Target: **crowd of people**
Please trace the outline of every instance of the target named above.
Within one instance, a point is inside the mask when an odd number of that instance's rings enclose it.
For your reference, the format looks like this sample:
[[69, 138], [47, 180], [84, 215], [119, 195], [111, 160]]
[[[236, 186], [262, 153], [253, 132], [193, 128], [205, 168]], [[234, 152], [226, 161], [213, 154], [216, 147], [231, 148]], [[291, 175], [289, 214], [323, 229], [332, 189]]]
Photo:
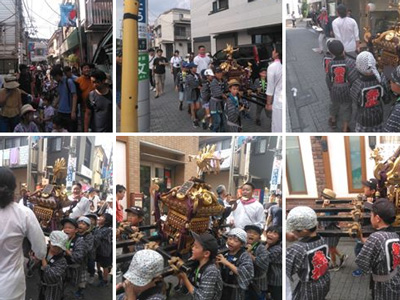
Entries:
[[[287, 240], [293, 243], [287, 248], [286, 257], [287, 292], [288, 299], [300, 300], [325, 300], [329, 292], [331, 280], [329, 271], [340, 271], [348, 257], [346, 253], [341, 254], [337, 248], [340, 238], [337, 234], [325, 238], [318, 234], [318, 229], [324, 229], [339, 233], [341, 231], [338, 222], [330, 221], [318, 222], [316, 212], [309, 206], [299, 206], [290, 210], [287, 219]], [[376, 195], [378, 184], [376, 179], [372, 178], [367, 181], [363, 181], [364, 199], [364, 206], [370, 208], [370, 223], [374, 232], [366, 238], [360, 226], [357, 230], [354, 251], [356, 256], [355, 261], [358, 268], [352, 272], [352, 276], [359, 277], [365, 275], [369, 276], [372, 299], [377, 300], [391, 300], [400, 299], [400, 275], [398, 271], [400, 259], [400, 237], [392, 226], [396, 218], [396, 209], [393, 203], [385, 198], [380, 198]], [[321, 195], [324, 209], [331, 207], [331, 201], [336, 198], [336, 194], [330, 189], [324, 189]], [[296, 276], [300, 277], [294, 289], [290, 289], [290, 283], [294, 284]], [[328, 211], [321, 214], [333, 215]]]
[[19, 65], [19, 72], [15, 74], [9, 74], [0, 79], [0, 104], [2, 108], [0, 114], [0, 132], [112, 132], [113, 116], [112, 109], [113, 105], [112, 98], [111, 82], [104, 72], [95, 68], [94, 64], [84, 63], [79, 68], [57, 65], [33, 65], [29, 66], [24, 64]]
[[[112, 207], [104, 206], [97, 195], [98, 191], [92, 188], [83, 194], [81, 190], [82, 186], [78, 182], [73, 186], [72, 193], [69, 197], [70, 204], [66, 209], [66, 213], [57, 226], [50, 231], [47, 239], [34, 211], [35, 204], [29, 202], [29, 192], [24, 190], [20, 201], [15, 201], [16, 178], [9, 168], [0, 167], [0, 224], [2, 229], [0, 235], [1, 272], [0, 277], [2, 284], [0, 288], [1, 299], [25, 300], [25, 295], [32, 297], [37, 291], [26, 290], [26, 281], [36, 274], [40, 278], [38, 299], [45, 300], [57, 300], [66, 299], [65, 290], [73, 290], [76, 299], [82, 299], [87, 284], [94, 284], [100, 287], [109, 286], [109, 275], [112, 265]], [[95, 282], [96, 268], [98, 282]], [[106, 203], [112, 203], [109, 199]]]
[[[182, 112], [186, 106], [194, 128], [201, 127], [205, 130], [210, 130], [214, 132], [237, 132], [246, 130], [242, 124], [243, 118], [250, 118], [248, 111], [252, 106], [256, 113], [256, 125], [261, 126], [261, 114], [264, 109], [268, 122], [272, 122], [272, 132], [282, 132], [282, 67], [281, 60], [282, 56], [281, 45], [277, 44], [272, 54], [273, 63], [266, 68], [260, 68], [258, 76], [246, 78], [244, 74], [241, 80], [230, 78], [225, 70], [214, 63], [210, 54], [206, 52], [206, 48], [202, 44], [198, 48], [198, 54], [189, 53], [184, 60], [180, 55], [179, 51], [175, 51], [174, 56], [169, 60], [163, 56], [163, 49], [149, 49], [150, 89], [155, 92], [155, 98], [161, 97], [165, 92], [165, 81], [168, 66], [173, 77], [175, 89], [178, 95], [177, 108]], [[251, 104], [241, 96], [249, 90], [260, 96], [262, 105]]]
[[[400, 116], [398, 97], [400, 90], [400, 68], [396, 68], [388, 79], [384, 74], [378, 71], [377, 63], [372, 51], [361, 51], [358, 25], [344, 5], [340, 4], [337, 8], [338, 18], [328, 16], [326, 8], [322, 8], [319, 15], [312, 16], [320, 28], [318, 41], [320, 47], [312, 49], [316, 52], [324, 54], [323, 65], [326, 75], [326, 83], [329, 91], [331, 103], [329, 110], [330, 115], [328, 122], [331, 129], [336, 130], [338, 119], [342, 120], [341, 128], [342, 132], [400, 132], [400, 127], [398, 123]], [[385, 118], [385, 107], [392, 106], [389, 116]], [[349, 128], [351, 123], [355, 124], [354, 129]], [[352, 112], [355, 105], [357, 112]]]
[[[266, 216], [263, 205], [252, 196], [255, 188], [252, 183], [245, 183], [241, 189], [242, 196], [238, 200], [233, 200], [226, 190], [225, 186], [221, 185], [216, 188], [219, 204], [224, 207], [224, 212], [217, 219], [228, 216], [225, 229], [219, 230], [226, 233], [224, 239], [211, 230], [201, 234], [191, 233], [194, 240], [188, 259], [195, 262], [195, 266], [187, 273], [180, 271], [173, 274], [178, 277], [178, 283], [173, 289], [176, 295], [192, 295], [193, 299], [214, 300], [245, 300], [282, 299], [282, 216], [281, 201], [274, 205], [278, 208], [269, 218], [266, 226]], [[124, 251], [126, 253], [133, 251], [134, 255], [132, 261], [124, 267], [120, 266], [124, 274], [125, 282], [117, 284], [117, 291], [123, 287], [125, 293], [118, 295], [117, 299], [166, 299], [166, 294], [172, 292], [165, 289], [165, 283], [161, 275], [165, 271], [166, 259], [157, 251], [145, 248], [143, 242], [137, 241], [134, 246]], [[138, 233], [140, 229], [145, 213], [142, 208], [137, 206], [125, 209], [127, 216], [127, 220], [123, 221], [123, 207], [118, 202], [124, 198], [126, 189], [121, 185], [117, 185], [117, 221], [122, 225], [117, 232], [117, 240], [124, 240], [125, 231]]]

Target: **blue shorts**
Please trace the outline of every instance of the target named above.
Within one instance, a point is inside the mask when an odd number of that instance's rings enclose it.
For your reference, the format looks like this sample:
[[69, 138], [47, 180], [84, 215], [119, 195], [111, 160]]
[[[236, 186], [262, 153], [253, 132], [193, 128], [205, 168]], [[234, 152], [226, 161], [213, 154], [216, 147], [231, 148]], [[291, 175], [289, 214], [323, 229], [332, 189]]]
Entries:
[[196, 100], [186, 100], [187, 103], [190, 104], [196, 103], [200, 100], [198, 99], [194, 99]]

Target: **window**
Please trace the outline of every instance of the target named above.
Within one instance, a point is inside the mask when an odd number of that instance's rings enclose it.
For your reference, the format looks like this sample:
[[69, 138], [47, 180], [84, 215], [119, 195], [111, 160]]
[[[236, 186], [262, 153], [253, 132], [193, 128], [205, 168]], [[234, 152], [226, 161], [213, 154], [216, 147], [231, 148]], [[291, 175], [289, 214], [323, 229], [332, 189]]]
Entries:
[[287, 140], [286, 151], [286, 168], [288, 185], [290, 194], [307, 194], [307, 190], [303, 165], [300, 145], [298, 137], [287, 137], [286, 142]]
[[363, 188], [362, 181], [366, 179], [366, 167], [365, 148], [365, 144], [364, 137], [349, 136], [345, 137], [345, 141], [346, 163], [347, 169], [348, 187], [349, 193], [358, 193], [363, 192]]
[[52, 148], [50, 148], [52, 152], [54, 152], [61, 151], [62, 147], [62, 137], [58, 137], [56, 138], [52, 138], [50, 141], [50, 147]]
[[228, 9], [229, 7], [229, 1], [227, 0], [217, 0], [212, 3], [212, 9], [211, 13], [216, 13], [222, 10]]
[[7, 149], [14, 148], [15, 146], [15, 139], [13, 138], [9, 138], [5, 140], [5, 149]]
[[175, 36], [184, 37], [186, 37], [186, 27], [180, 26], [175, 26], [174, 32], [175, 30]]
[[91, 151], [92, 153], [91, 148], [92, 146], [90, 141], [88, 140], [90, 139], [86, 139], [85, 155], [84, 158], [84, 165], [89, 168], [90, 168], [90, 165]]

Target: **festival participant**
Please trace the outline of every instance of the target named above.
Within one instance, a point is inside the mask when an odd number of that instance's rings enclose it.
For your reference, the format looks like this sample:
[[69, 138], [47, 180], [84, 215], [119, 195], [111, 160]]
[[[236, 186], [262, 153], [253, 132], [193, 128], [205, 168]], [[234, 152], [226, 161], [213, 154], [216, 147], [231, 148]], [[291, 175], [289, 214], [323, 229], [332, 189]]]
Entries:
[[344, 51], [347, 53], [351, 53], [360, 52], [359, 31], [358, 26], [356, 22], [353, 18], [347, 16], [347, 12], [346, 7], [342, 4], [337, 5], [337, 13], [339, 17], [335, 19], [332, 23], [332, 28], [335, 38], [341, 41], [344, 46]]
[[75, 219], [76, 219], [89, 213], [90, 213], [90, 203], [89, 199], [83, 196], [82, 195], [82, 185], [79, 183], [75, 183], [72, 188], [72, 195], [69, 197], [72, 202], [70, 209], [70, 213], [69, 217]]
[[185, 100], [190, 107], [191, 116], [194, 128], [199, 127], [199, 121], [196, 114], [198, 109], [200, 108], [199, 98], [200, 94], [201, 84], [199, 75], [196, 73], [197, 65], [193, 63], [190, 63], [187, 65], [188, 69], [188, 73], [186, 77], [185, 86]]
[[163, 292], [164, 286], [162, 278], [160, 276], [164, 267], [164, 260], [160, 253], [153, 250], [141, 250], [134, 254], [128, 271], [123, 275], [126, 279], [123, 285], [125, 290], [125, 300], [165, 300], [166, 298]]
[[282, 47], [280, 44], [276, 44], [272, 53], [272, 57], [275, 61], [268, 67], [267, 78], [268, 84], [266, 93], [267, 97], [265, 109], [272, 111], [272, 115], [271, 132], [282, 132], [282, 105], [283, 101], [282, 88], [282, 64], [281, 59], [282, 51]]
[[349, 123], [352, 113], [352, 101], [350, 95], [350, 88], [352, 84], [358, 77], [358, 76], [355, 66], [355, 61], [345, 56], [343, 44], [338, 40], [329, 39], [327, 43], [327, 47], [330, 53], [334, 56], [327, 66], [328, 70], [326, 77], [327, 86], [330, 92], [330, 100], [331, 98], [329, 124], [332, 129], [336, 128], [337, 117], [339, 114], [343, 119], [343, 124], [342, 131], [346, 132], [350, 131], [349, 127]]
[[223, 100], [227, 98], [225, 94], [227, 90], [227, 84], [223, 77], [223, 72], [221, 68], [216, 68], [214, 72], [215, 75], [213, 79], [210, 84], [210, 90], [211, 96], [209, 104], [210, 111], [212, 122], [212, 132], [221, 132], [225, 131], [223, 119]]
[[91, 222], [89, 218], [84, 216], [80, 216], [77, 221], [78, 227], [78, 231], [77, 235], [83, 238], [83, 239], [85, 243], [85, 260], [86, 262], [82, 264], [81, 272], [81, 276], [80, 280], [79, 285], [80, 288], [84, 289], [86, 288], [86, 284], [89, 278], [88, 277], [88, 268], [87, 268], [89, 261], [94, 259], [93, 255], [94, 241], [94, 237], [91, 231]]
[[[201, 95], [202, 106], [205, 110], [205, 115], [202, 121], [203, 129], [208, 129], [206, 128], [212, 129], [212, 120], [210, 112], [211, 87], [211, 82], [213, 81], [214, 77], [214, 72], [210, 69], [206, 69], [204, 73], [205, 79], [202, 84]], [[208, 122], [208, 127], [207, 125]]]
[[228, 234], [227, 246], [229, 251], [225, 255], [221, 254], [217, 254], [217, 262], [221, 268], [221, 274], [224, 287], [223, 290], [221, 299], [228, 300], [244, 300], [246, 291], [248, 288], [254, 276], [254, 268], [252, 260], [249, 253], [245, 249], [245, 245], [247, 241], [247, 236], [245, 230], [238, 228], [233, 228]]
[[233, 204], [232, 213], [233, 225], [234, 227], [244, 229], [246, 225], [255, 225], [263, 229], [265, 222], [265, 218], [263, 206], [254, 198], [253, 199], [253, 194], [255, 187], [252, 183], [248, 182], [242, 186], [242, 197], [237, 201]]
[[388, 132], [400, 132], [400, 66], [396, 66], [398, 67], [392, 72], [391, 77], [390, 83], [391, 91], [395, 94], [397, 98], [395, 103], [392, 109], [389, 117], [385, 123], [383, 131]]
[[382, 198], [375, 201], [373, 205], [370, 219], [373, 227], [377, 231], [371, 234], [368, 238], [364, 238], [360, 232], [360, 238], [364, 244], [363, 248], [356, 258], [356, 263], [364, 274], [372, 274], [373, 285], [372, 292], [374, 300], [393, 300], [400, 299], [400, 240], [399, 236], [391, 225], [396, 220], [396, 208], [388, 199]]
[[[267, 84], [267, 68], [261, 68], [259, 72], [259, 77], [254, 80], [253, 86], [253, 90], [258, 92], [257, 93], [257, 94], [264, 95], [266, 94]], [[264, 109], [265, 114], [268, 119], [272, 118], [271, 117], [271, 114], [266, 110], [262, 107], [264, 106], [257, 105], [256, 114], [256, 122], [255, 120], [256, 125], [261, 126], [261, 114]]]
[[187, 65], [188, 67], [188, 63], [184, 62], [182, 62], [181, 66], [181, 70], [177, 73], [175, 81], [175, 88], [179, 95], [179, 110], [181, 111], [183, 110], [184, 90], [185, 83], [188, 70]]
[[384, 123], [383, 118], [384, 114], [383, 109], [383, 104], [387, 104], [390, 100], [388, 92], [387, 82], [383, 74], [381, 76], [376, 67], [376, 61], [372, 53], [364, 51], [357, 56], [356, 63], [356, 67], [359, 73], [359, 78], [351, 85], [350, 93], [352, 98], [357, 104], [357, 115], [355, 131], [358, 132], [382, 132]]
[[287, 249], [286, 260], [286, 274], [293, 282], [293, 276], [297, 275], [299, 280], [293, 293], [293, 300], [324, 300], [330, 289], [329, 260], [329, 248], [323, 238], [316, 233], [318, 223], [315, 211], [309, 207], [303, 206], [299, 206], [292, 209], [287, 216], [287, 231], [292, 233], [299, 239]]
[[39, 299], [48, 300], [62, 300], [64, 297], [64, 280], [68, 266], [64, 253], [68, 240], [68, 235], [61, 231], [51, 231], [49, 238], [50, 240], [48, 252], [46, 257], [42, 259], [40, 275], [41, 280], [40, 284]]
[[112, 232], [112, 217], [109, 213], [105, 213], [98, 218], [98, 227], [95, 231], [94, 242], [94, 246], [96, 250], [96, 261], [97, 265], [99, 282], [98, 286], [101, 287], [108, 286], [109, 282], [108, 278], [112, 265], [112, 239], [113, 241]]
[[0, 298], [6, 300], [25, 300], [26, 285], [25, 280], [23, 253], [22, 245], [24, 238], [27, 238], [31, 244], [31, 248], [36, 258], [42, 260], [46, 255], [46, 244], [44, 235], [37, 219], [32, 210], [25, 206], [14, 202], [14, 195], [16, 187], [16, 179], [13, 173], [10, 169], [4, 167], [0, 167], [0, 258], [0, 279], [1, 283], [0, 288]]
[[86, 268], [86, 252], [87, 254], [86, 245], [84, 239], [78, 235], [78, 225], [75, 219], [67, 218], [60, 221], [63, 228], [63, 232], [67, 234], [69, 239], [68, 240], [65, 252], [66, 257], [68, 265], [67, 276], [67, 280], [74, 286], [78, 286], [78, 290], [75, 293], [75, 297], [79, 298], [83, 298], [84, 288], [79, 286], [81, 275], [83, 268]]
[[206, 50], [205, 46], [201, 45], [198, 48], [198, 55], [193, 59], [194, 65], [195, 63], [198, 67], [197, 70], [197, 74], [199, 74], [200, 75], [202, 71], [208, 69], [211, 63], [211, 61], [210, 57], [206, 55]]
[[239, 81], [233, 79], [228, 82], [228, 88], [229, 92], [226, 101], [225, 99], [224, 111], [226, 119], [226, 131], [233, 132], [241, 132], [242, 130], [240, 113], [245, 110], [239, 101], [239, 97], [238, 97], [240, 86]]
[[[271, 295], [272, 300], [282, 300], [282, 227], [274, 226], [269, 226], [266, 231], [268, 258], [269, 263], [267, 273], [268, 290]], [[289, 280], [287, 282], [288, 287], [290, 285]]]
[[246, 299], [253, 299], [264, 300], [267, 294], [268, 286], [267, 272], [270, 261], [269, 261], [267, 248], [265, 246], [261, 241], [262, 230], [259, 226], [253, 225], [247, 225], [244, 229], [247, 234], [247, 248], [254, 265], [254, 278], [252, 282], [252, 286], [246, 292]]
[[215, 261], [218, 251], [218, 244], [216, 239], [210, 234], [206, 233], [199, 235], [193, 232], [192, 233], [195, 240], [192, 249], [192, 255], [191, 260], [195, 260], [197, 263], [192, 273], [188, 275], [183, 272], [178, 273], [178, 277], [183, 283], [194, 300], [218, 300], [221, 298], [223, 286], [220, 270], [216, 266]]

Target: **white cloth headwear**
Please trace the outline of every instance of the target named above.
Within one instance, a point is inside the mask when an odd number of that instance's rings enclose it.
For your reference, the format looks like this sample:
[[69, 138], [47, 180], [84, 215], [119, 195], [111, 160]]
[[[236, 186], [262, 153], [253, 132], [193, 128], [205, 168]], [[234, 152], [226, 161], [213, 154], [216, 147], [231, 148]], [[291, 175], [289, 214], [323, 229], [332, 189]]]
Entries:
[[380, 83], [381, 81], [381, 77], [376, 67], [376, 61], [372, 53], [371, 53], [367, 51], [363, 51], [357, 56], [356, 61], [356, 67], [359, 72], [364, 75], [369, 75], [374, 74], [376, 78]]
[[293, 208], [288, 214], [286, 223], [287, 225], [287, 232], [292, 232], [298, 230], [305, 230], [310, 229], [317, 226], [318, 222], [317, 220], [317, 216], [315, 212], [312, 208], [305, 206], [300, 206]]

